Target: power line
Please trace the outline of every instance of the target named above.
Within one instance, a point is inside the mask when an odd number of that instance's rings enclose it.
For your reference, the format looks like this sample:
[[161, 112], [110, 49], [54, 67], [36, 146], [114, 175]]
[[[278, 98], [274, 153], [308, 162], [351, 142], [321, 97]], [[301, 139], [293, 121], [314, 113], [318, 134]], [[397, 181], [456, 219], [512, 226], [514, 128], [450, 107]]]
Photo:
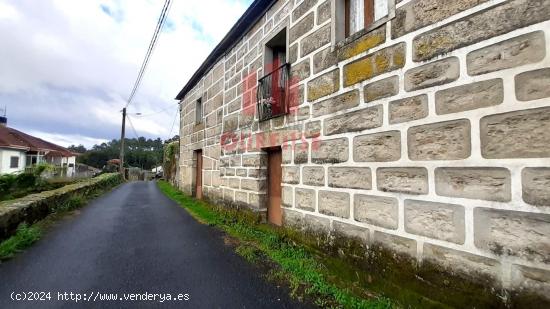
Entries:
[[126, 107], [130, 104], [138, 89], [140, 85], [151, 55], [153, 51], [157, 41], [159, 33], [163, 26], [169, 5], [171, 0], [166, 0], [164, 5], [152, 38], [144, 60], [141, 67], [136, 80], [133, 88], [128, 100]]
[[172, 136], [171, 135], [174, 128], [177, 117], [179, 114], [179, 112], [176, 112], [174, 116], [174, 118], [170, 131], [168, 138], [165, 140], [168, 140], [172, 138]]
[[[136, 130], [133, 124], [129, 115], [127, 116], [128, 120], [128, 121], [136, 137], [136, 142], [138, 151], [140, 148], [140, 140]], [[138, 165], [142, 166], [141, 163], [141, 157], [139, 154], [139, 152], [137, 152], [135, 156], [137, 157]]]
[[128, 121], [134, 133], [134, 135], [135, 135], [138, 142], [139, 144], [139, 137], [135, 128], [133, 124], [129, 115], [127, 116], [128, 120]]
[[139, 138], [136, 131], [131, 122], [130, 118], [126, 116], [127, 107], [131, 104], [134, 97], [140, 85], [151, 56], [159, 36], [159, 34], [163, 27], [169, 10], [171, 6], [171, 0], [165, 0], [164, 5], [152, 38], [144, 60], [142, 64], [136, 80], [130, 95], [128, 98], [127, 103], [123, 109], [123, 117], [121, 133], [120, 161], [120, 171], [124, 176], [124, 150], [125, 128], [125, 123], [126, 117], [128, 119], [137, 138], [139, 144]]
[[180, 102], [176, 102], [176, 103], [170, 105], [160, 110], [147, 114], [135, 115], [140, 118], [152, 116], [165, 112], [172, 108], [173, 108], [173, 106], [180, 104], [178, 103]]
[[152, 53], [154, 49], [159, 36], [159, 34], [162, 29], [167, 16], [169, 10], [171, 6], [171, 0], [165, 0], [165, 2], [160, 16], [148, 49], [145, 57], [130, 95], [127, 101], [126, 108], [130, 105], [141, 83]]

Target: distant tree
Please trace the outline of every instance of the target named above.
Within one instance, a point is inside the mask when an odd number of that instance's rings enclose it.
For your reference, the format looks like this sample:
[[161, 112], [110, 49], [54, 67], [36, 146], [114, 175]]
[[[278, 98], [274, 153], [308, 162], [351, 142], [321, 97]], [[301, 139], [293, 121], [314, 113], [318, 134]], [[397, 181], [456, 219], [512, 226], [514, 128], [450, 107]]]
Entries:
[[69, 146], [70, 147], [66, 148], [72, 152], [77, 153], [84, 153], [88, 150], [81, 144], [77, 146], [73, 145]]
[[179, 139], [180, 141], [179, 135], [175, 135], [175, 136], [165, 141], [166, 145], [167, 144], [174, 142], [179, 142]]
[[[126, 167], [138, 167], [149, 170], [162, 164], [163, 152], [163, 141], [159, 138], [154, 140], [143, 137], [138, 137], [140, 138], [125, 139], [125, 155], [124, 162]], [[120, 150], [120, 140], [115, 139], [105, 143], [95, 145], [90, 149], [78, 157], [77, 161], [97, 168], [102, 168], [107, 165], [107, 161], [119, 158]]]

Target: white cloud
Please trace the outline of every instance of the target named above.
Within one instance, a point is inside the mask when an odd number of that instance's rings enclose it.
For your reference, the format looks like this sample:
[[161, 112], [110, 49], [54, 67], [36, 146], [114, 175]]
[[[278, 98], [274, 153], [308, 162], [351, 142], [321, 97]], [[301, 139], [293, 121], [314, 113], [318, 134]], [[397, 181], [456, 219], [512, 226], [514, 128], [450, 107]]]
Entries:
[[[0, 39], [3, 43], [0, 53], [0, 105], [8, 105], [9, 124], [19, 129], [42, 133], [62, 141], [55, 135], [78, 139], [107, 140], [119, 137], [120, 110], [130, 92], [154, 30], [163, 1], [139, 0], [107, 0], [85, 1], [63, 0], [0, 0]], [[210, 0], [206, 1], [174, 0], [169, 16], [169, 27], [161, 34], [141, 87], [128, 111], [147, 114], [169, 107], [175, 103], [173, 98], [244, 11], [251, 0]], [[176, 108], [148, 117], [134, 119], [134, 124], [138, 133], [151, 137], [167, 138], [176, 112]]]
[[51, 142], [64, 147], [68, 147], [72, 145], [83, 145], [88, 148], [90, 148], [94, 145], [103, 143], [109, 141], [105, 139], [97, 139], [79, 135], [68, 135], [52, 134], [39, 131], [29, 131], [25, 132], [34, 136]]
[[0, 2], [0, 20], [5, 19], [9, 19], [16, 20], [20, 18], [20, 16], [17, 10], [12, 6], [6, 3], [4, 3]]

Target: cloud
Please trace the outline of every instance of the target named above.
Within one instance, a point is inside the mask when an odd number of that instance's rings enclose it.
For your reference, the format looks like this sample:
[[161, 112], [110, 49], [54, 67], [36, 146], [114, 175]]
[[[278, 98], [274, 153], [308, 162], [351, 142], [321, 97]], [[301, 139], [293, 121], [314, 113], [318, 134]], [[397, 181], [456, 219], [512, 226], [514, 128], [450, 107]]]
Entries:
[[94, 145], [99, 145], [99, 144], [108, 142], [108, 140], [91, 138], [86, 136], [74, 135], [68, 135], [52, 134], [39, 131], [27, 131], [26, 133], [30, 134], [34, 136], [51, 142], [64, 147], [68, 147], [74, 145], [74, 140], [78, 140], [82, 142], [75, 145], [79, 145], [81, 144], [89, 148]]
[[[63, 0], [0, 0], [0, 39], [3, 43], [0, 54], [0, 106], [8, 106], [9, 125], [24, 131], [48, 136], [64, 143], [73, 140], [75, 144], [107, 140], [120, 137], [120, 112], [131, 90], [155, 27], [164, 1], [138, 0], [107, 0], [85, 1]], [[173, 0], [168, 22], [160, 37], [141, 86], [128, 110], [132, 113], [155, 114], [148, 117], [135, 117], [131, 120], [138, 134], [153, 138], [160, 137], [164, 139], [178, 131], [169, 132], [177, 111], [173, 98], [252, 1], [226, 0], [192, 1]], [[127, 131], [130, 136], [135, 133], [129, 127]], [[167, 112], [154, 113], [164, 108]]]
[[0, 20], [5, 19], [7, 19], [16, 20], [20, 18], [20, 16], [15, 8], [9, 4], [0, 2]]

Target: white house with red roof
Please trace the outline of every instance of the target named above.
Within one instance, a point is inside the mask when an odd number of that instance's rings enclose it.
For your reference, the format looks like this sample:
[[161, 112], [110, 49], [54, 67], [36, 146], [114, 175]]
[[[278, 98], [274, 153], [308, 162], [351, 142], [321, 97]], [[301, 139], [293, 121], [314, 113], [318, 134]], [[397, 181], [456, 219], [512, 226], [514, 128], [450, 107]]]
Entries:
[[22, 132], [12, 128], [7, 127], [7, 119], [4, 117], [0, 117], [0, 175], [5, 174], [9, 174], [22, 172], [26, 169], [40, 163], [48, 163], [58, 167], [66, 168], [66, 176], [71, 177], [75, 174], [76, 155], [67, 149], [60, 146]]

